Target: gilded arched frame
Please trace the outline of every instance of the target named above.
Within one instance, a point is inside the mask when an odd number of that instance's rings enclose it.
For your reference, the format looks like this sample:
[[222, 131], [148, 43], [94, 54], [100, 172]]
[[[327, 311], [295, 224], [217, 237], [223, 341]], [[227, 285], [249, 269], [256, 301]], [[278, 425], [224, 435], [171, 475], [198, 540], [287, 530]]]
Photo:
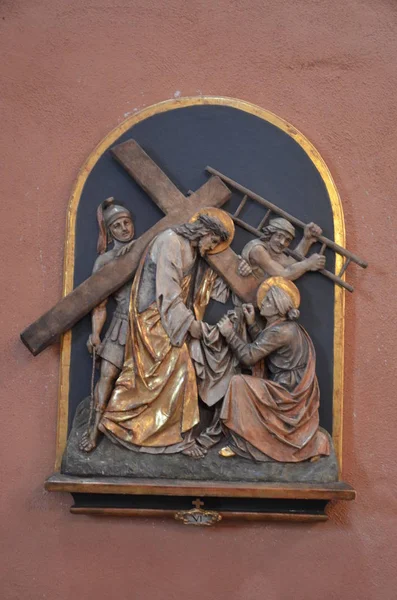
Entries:
[[[73, 291], [76, 223], [77, 212], [81, 196], [86, 180], [100, 157], [118, 138], [136, 124], [154, 115], [180, 108], [198, 105], [214, 105], [231, 107], [251, 114], [272, 124], [290, 136], [303, 149], [314, 165], [322, 179], [327, 191], [332, 210], [334, 230], [334, 241], [341, 246], [345, 247], [345, 228], [342, 204], [338, 191], [326, 163], [311, 142], [299, 131], [285, 120], [271, 112], [243, 100], [221, 97], [189, 97], [169, 100], [150, 106], [130, 116], [107, 135], [91, 153], [79, 173], [70, 197], [67, 218], [64, 266], [63, 296]], [[334, 304], [333, 381], [333, 437], [340, 468], [342, 464], [343, 398], [344, 354], [344, 312], [345, 292], [341, 287], [335, 286]], [[69, 387], [69, 379], [72, 335], [69, 331], [63, 335], [61, 343], [60, 370], [55, 469], [59, 471], [67, 439]], [[337, 254], [335, 258], [335, 274], [342, 268], [343, 257]]]

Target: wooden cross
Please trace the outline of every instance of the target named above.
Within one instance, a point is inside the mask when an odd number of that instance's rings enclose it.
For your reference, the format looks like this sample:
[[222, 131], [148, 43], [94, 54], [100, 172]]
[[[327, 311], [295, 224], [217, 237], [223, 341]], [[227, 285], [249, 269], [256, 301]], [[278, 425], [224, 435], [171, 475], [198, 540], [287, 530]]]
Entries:
[[[137, 239], [131, 251], [109, 263], [92, 275], [21, 333], [21, 339], [33, 355], [37, 355], [48, 346], [57, 341], [62, 333], [68, 330], [95, 307], [132, 278], [144, 250], [154, 237], [164, 230], [186, 222], [203, 207], [220, 207], [230, 198], [231, 192], [218, 176], [212, 177], [195, 192], [187, 198], [183, 195], [159, 167], [133, 139], [112, 148], [112, 153], [117, 160], [145, 191], [166, 215]], [[237, 273], [239, 257], [229, 248], [219, 254], [207, 255], [206, 260], [224, 279], [238, 296], [248, 302], [254, 301], [256, 291], [258, 284], [257, 280], [251, 276], [242, 278]]]
[[204, 502], [202, 502], [198, 497], [196, 500], [192, 501], [192, 505], [195, 506], [196, 509], [201, 509], [202, 506], [204, 506]]

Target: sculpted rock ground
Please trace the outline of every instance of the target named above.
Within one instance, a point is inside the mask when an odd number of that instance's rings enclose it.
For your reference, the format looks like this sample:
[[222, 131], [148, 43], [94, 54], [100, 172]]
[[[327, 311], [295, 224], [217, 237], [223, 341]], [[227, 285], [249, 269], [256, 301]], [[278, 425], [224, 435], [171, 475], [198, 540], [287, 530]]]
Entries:
[[203, 460], [194, 460], [180, 454], [168, 455], [153, 455], [142, 453], [136, 453], [118, 446], [103, 436], [98, 446], [93, 452], [86, 454], [79, 449], [79, 442], [88, 419], [89, 399], [85, 399], [78, 406], [62, 462], [62, 473], [85, 476], [113, 476], [133, 478], [155, 478], [187, 480], [263, 482], [268, 481], [284, 483], [292, 482], [327, 483], [338, 481], [338, 467], [333, 445], [330, 456], [321, 458], [313, 463], [307, 461], [295, 464], [274, 462], [260, 463], [237, 457], [225, 459], [218, 455], [219, 449], [225, 445], [225, 441], [212, 448]]

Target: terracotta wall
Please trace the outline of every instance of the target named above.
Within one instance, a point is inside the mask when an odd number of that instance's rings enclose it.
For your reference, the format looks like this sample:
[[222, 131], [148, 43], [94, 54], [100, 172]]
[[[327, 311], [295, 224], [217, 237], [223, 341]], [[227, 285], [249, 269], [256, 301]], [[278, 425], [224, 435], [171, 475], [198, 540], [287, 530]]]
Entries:
[[[397, 6], [394, 0], [166, 0], [89, 0], [4, 0], [0, 3], [1, 107], [0, 145], [2, 218], [1, 237], [1, 494], [2, 519], [0, 572], [4, 578], [1, 596], [4, 600], [48, 598], [52, 600], [128, 598], [172, 600], [180, 598], [232, 600], [393, 599], [396, 593], [396, 437], [395, 414], [396, 348], [396, 150]], [[167, 98], [199, 94], [231, 96], [248, 100], [282, 116], [302, 131], [317, 147], [329, 165], [343, 199], [349, 247], [370, 260], [368, 272], [352, 268], [350, 279], [357, 291], [347, 298], [344, 478], [358, 489], [357, 502], [333, 506], [328, 523], [311, 525], [269, 524], [226, 525], [208, 530], [188, 528], [167, 521], [102, 519], [69, 515], [70, 496], [45, 493], [42, 482], [53, 470], [59, 349], [53, 347], [34, 359], [17, 339], [20, 331], [60, 297], [65, 217], [69, 191], [81, 165], [97, 141], [133, 111]]]

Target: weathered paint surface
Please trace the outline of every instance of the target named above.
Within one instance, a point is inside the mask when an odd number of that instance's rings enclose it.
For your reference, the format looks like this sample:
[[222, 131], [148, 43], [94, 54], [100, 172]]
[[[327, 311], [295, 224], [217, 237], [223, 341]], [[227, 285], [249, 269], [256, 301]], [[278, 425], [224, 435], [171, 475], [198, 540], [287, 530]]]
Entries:
[[[395, 167], [397, 162], [396, 103], [397, 9], [391, 0], [326, 0], [212, 1], [94, 0], [87, 2], [52, 0], [3, 0], [0, 7], [1, 109], [0, 147], [2, 216], [1, 255], [1, 362], [0, 367], [2, 419], [1, 449], [2, 599], [141, 598], [171, 600], [179, 598], [233, 600], [392, 599], [396, 588], [396, 483], [395, 386], [397, 371], [395, 335], [397, 298]], [[126, 115], [165, 98], [202, 94], [240, 97], [279, 114], [300, 129], [321, 152], [332, 172], [344, 203], [348, 247], [370, 260], [368, 272], [352, 267], [348, 278], [357, 291], [347, 298], [344, 477], [359, 491], [356, 503], [335, 505], [327, 524], [266, 524], [224, 525], [214, 529], [186, 528], [170, 521], [97, 519], [69, 515], [70, 497], [46, 493], [41, 484], [53, 468], [58, 367], [57, 347], [33, 359], [18, 339], [19, 331], [60, 298], [64, 231], [68, 195], [79, 168], [95, 144]]]

